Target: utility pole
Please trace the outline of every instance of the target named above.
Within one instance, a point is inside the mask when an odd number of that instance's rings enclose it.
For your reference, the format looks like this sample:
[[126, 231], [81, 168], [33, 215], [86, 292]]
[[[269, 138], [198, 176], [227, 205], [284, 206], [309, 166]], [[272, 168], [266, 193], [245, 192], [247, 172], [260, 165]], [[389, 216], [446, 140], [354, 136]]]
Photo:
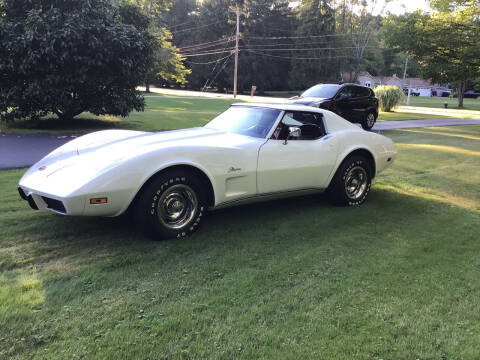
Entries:
[[[407, 70], [408, 60], [408, 55], [407, 55], [405, 63], [403, 78], [403, 82], [402, 86], [405, 86], [406, 82], [405, 84]], [[411, 93], [410, 82], [408, 84], [408, 88], [407, 99], [406, 104], [409, 105], [410, 103], [410, 97]]]
[[403, 84], [402, 84], [404, 87], [405, 83], [406, 75], [407, 71], [408, 59], [408, 55], [407, 55], [404, 68], [403, 79]]
[[234, 82], [233, 97], [236, 98], [237, 94], [237, 86], [238, 68], [238, 64], [239, 44], [239, 29], [240, 11], [238, 7], [236, 9], [236, 36], [235, 55], [234, 76]]
[[237, 94], [238, 63], [239, 47], [240, 25], [240, 15], [242, 14], [248, 17], [248, 14], [241, 11], [239, 7], [234, 8], [230, 8], [229, 11], [237, 13], [236, 14], [236, 35], [235, 39], [236, 41], [234, 53], [235, 53], [234, 77], [234, 82], [233, 97], [236, 98]]

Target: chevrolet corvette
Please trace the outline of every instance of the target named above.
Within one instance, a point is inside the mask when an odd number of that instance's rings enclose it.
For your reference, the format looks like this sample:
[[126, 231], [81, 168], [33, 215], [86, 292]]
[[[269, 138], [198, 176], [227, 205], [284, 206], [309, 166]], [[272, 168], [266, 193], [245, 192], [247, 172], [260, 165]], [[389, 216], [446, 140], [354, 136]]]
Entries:
[[18, 190], [20, 195], [34, 210], [48, 210], [62, 215], [81, 216], [118, 216], [128, 211], [141, 229], [158, 239], [187, 236], [197, 230], [208, 210], [263, 199], [324, 191], [333, 204], [356, 207], [365, 201], [375, 176], [391, 164], [396, 156], [396, 149], [391, 139], [375, 133], [365, 131], [328, 110], [293, 104], [235, 104], [202, 127], [162, 132], [146, 132], [123, 130], [108, 130], [91, 133], [75, 139], [56, 149], [31, 167], [19, 181]]

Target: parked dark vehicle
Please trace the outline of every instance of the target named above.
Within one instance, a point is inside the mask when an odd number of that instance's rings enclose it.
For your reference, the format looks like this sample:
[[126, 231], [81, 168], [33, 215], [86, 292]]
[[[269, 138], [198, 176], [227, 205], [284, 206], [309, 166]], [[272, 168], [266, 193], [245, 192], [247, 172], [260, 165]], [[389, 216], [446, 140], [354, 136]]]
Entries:
[[[420, 94], [421, 93], [412, 89], [410, 89], [410, 95], [413, 96], [419, 96]], [[403, 90], [404, 94], [408, 96], [408, 88], [404, 88]]]
[[464, 98], [480, 98], [480, 92], [476, 92], [473, 90], [469, 90], [464, 92]]
[[365, 130], [370, 130], [375, 123], [378, 116], [378, 101], [372, 89], [362, 86], [354, 84], [318, 84], [306, 90], [299, 96], [291, 98], [292, 103], [297, 104], [307, 105], [329, 110], [341, 116], [351, 122], [360, 123]]

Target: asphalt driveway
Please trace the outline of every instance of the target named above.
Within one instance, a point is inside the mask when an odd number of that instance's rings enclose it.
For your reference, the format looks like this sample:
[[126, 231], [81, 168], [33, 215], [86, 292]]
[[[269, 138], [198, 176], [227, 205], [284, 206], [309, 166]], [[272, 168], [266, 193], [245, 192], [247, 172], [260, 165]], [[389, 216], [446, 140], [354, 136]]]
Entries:
[[43, 134], [0, 134], [0, 170], [28, 167], [32, 165], [54, 149], [75, 138], [78, 135], [65, 135]]
[[[32, 134], [0, 134], [0, 170], [4, 170], [27, 167], [32, 165], [54, 149], [77, 137], [78, 135], [33, 134]], [[407, 128], [438, 126], [469, 125], [480, 125], [480, 119], [424, 119], [422, 120], [408, 120], [398, 121], [380, 122], [374, 125], [373, 131], [383, 131]]]

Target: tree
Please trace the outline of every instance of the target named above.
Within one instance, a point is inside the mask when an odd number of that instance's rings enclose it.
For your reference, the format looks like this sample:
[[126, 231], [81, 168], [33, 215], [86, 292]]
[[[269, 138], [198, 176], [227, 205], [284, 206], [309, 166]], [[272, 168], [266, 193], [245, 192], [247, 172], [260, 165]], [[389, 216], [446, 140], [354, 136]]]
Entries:
[[[314, 82], [325, 81], [338, 81], [340, 72], [338, 51], [332, 50], [339, 47], [339, 37], [335, 36], [335, 21], [333, 10], [326, 0], [304, 0], [297, 10], [297, 24], [295, 34], [298, 38], [294, 42], [292, 47], [297, 48], [306, 48], [310, 47], [318, 50], [292, 52], [293, 56], [301, 59], [293, 59], [299, 63], [292, 67], [289, 76], [289, 82], [293, 89], [303, 89], [312, 86]], [[325, 36], [318, 38], [307, 38], [312, 34], [319, 36]]]
[[172, 35], [165, 25], [170, 18], [170, 8], [172, 4], [170, 0], [120, 0], [120, 3], [124, 2], [136, 5], [142, 9], [145, 16], [149, 17], [149, 32], [155, 37], [156, 41], [154, 49], [154, 60], [151, 67], [147, 73], [144, 81], [146, 85], [146, 91], [150, 92], [150, 83], [159, 82], [157, 81], [178, 83], [182, 84], [186, 82], [186, 77], [191, 71], [186, 69], [183, 63], [183, 59], [180, 55], [177, 48], [171, 44]]
[[457, 10], [461, 8], [471, 7], [475, 7], [479, 8], [480, 6], [480, 0], [430, 0], [430, 6], [435, 9], [441, 11], [445, 12], [453, 10]]
[[152, 63], [155, 40], [148, 31], [149, 21], [136, 6], [128, 5], [113, 6], [108, 0], [79, 1], [75, 0], [2, 0], [0, 6], [0, 113], [4, 119], [27, 118], [37, 118], [51, 112], [68, 121], [85, 110], [97, 115], [106, 114], [125, 116], [134, 109], [139, 111], [144, 109], [144, 98], [135, 88], [142, 83]]
[[[244, 0], [243, 10], [246, 16], [242, 17], [243, 21], [241, 32], [239, 64], [239, 77], [238, 82], [239, 90], [248, 91], [252, 85], [256, 86], [258, 93], [262, 94], [266, 90], [284, 90], [288, 89], [287, 75], [290, 69], [291, 62], [283, 57], [290, 55], [284, 52], [278, 53], [269, 51], [274, 43], [286, 43], [285, 40], [273, 40], [268, 38], [291, 34], [293, 30], [292, 24], [293, 18], [290, 14], [287, 0]], [[283, 45], [273, 47], [289, 47]], [[229, 78], [232, 79], [233, 69]]]
[[480, 47], [477, 42], [480, 37], [480, 21], [478, 15], [478, 7], [463, 7], [449, 12], [436, 12], [432, 14], [424, 14], [418, 11], [413, 13], [400, 16], [390, 16], [385, 20], [386, 36], [386, 43], [405, 51], [417, 61], [424, 76], [435, 82], [457, 84], [458, 88], [458, 106], [463, 108], [463, 95], [468, 81], [480, 76]]

